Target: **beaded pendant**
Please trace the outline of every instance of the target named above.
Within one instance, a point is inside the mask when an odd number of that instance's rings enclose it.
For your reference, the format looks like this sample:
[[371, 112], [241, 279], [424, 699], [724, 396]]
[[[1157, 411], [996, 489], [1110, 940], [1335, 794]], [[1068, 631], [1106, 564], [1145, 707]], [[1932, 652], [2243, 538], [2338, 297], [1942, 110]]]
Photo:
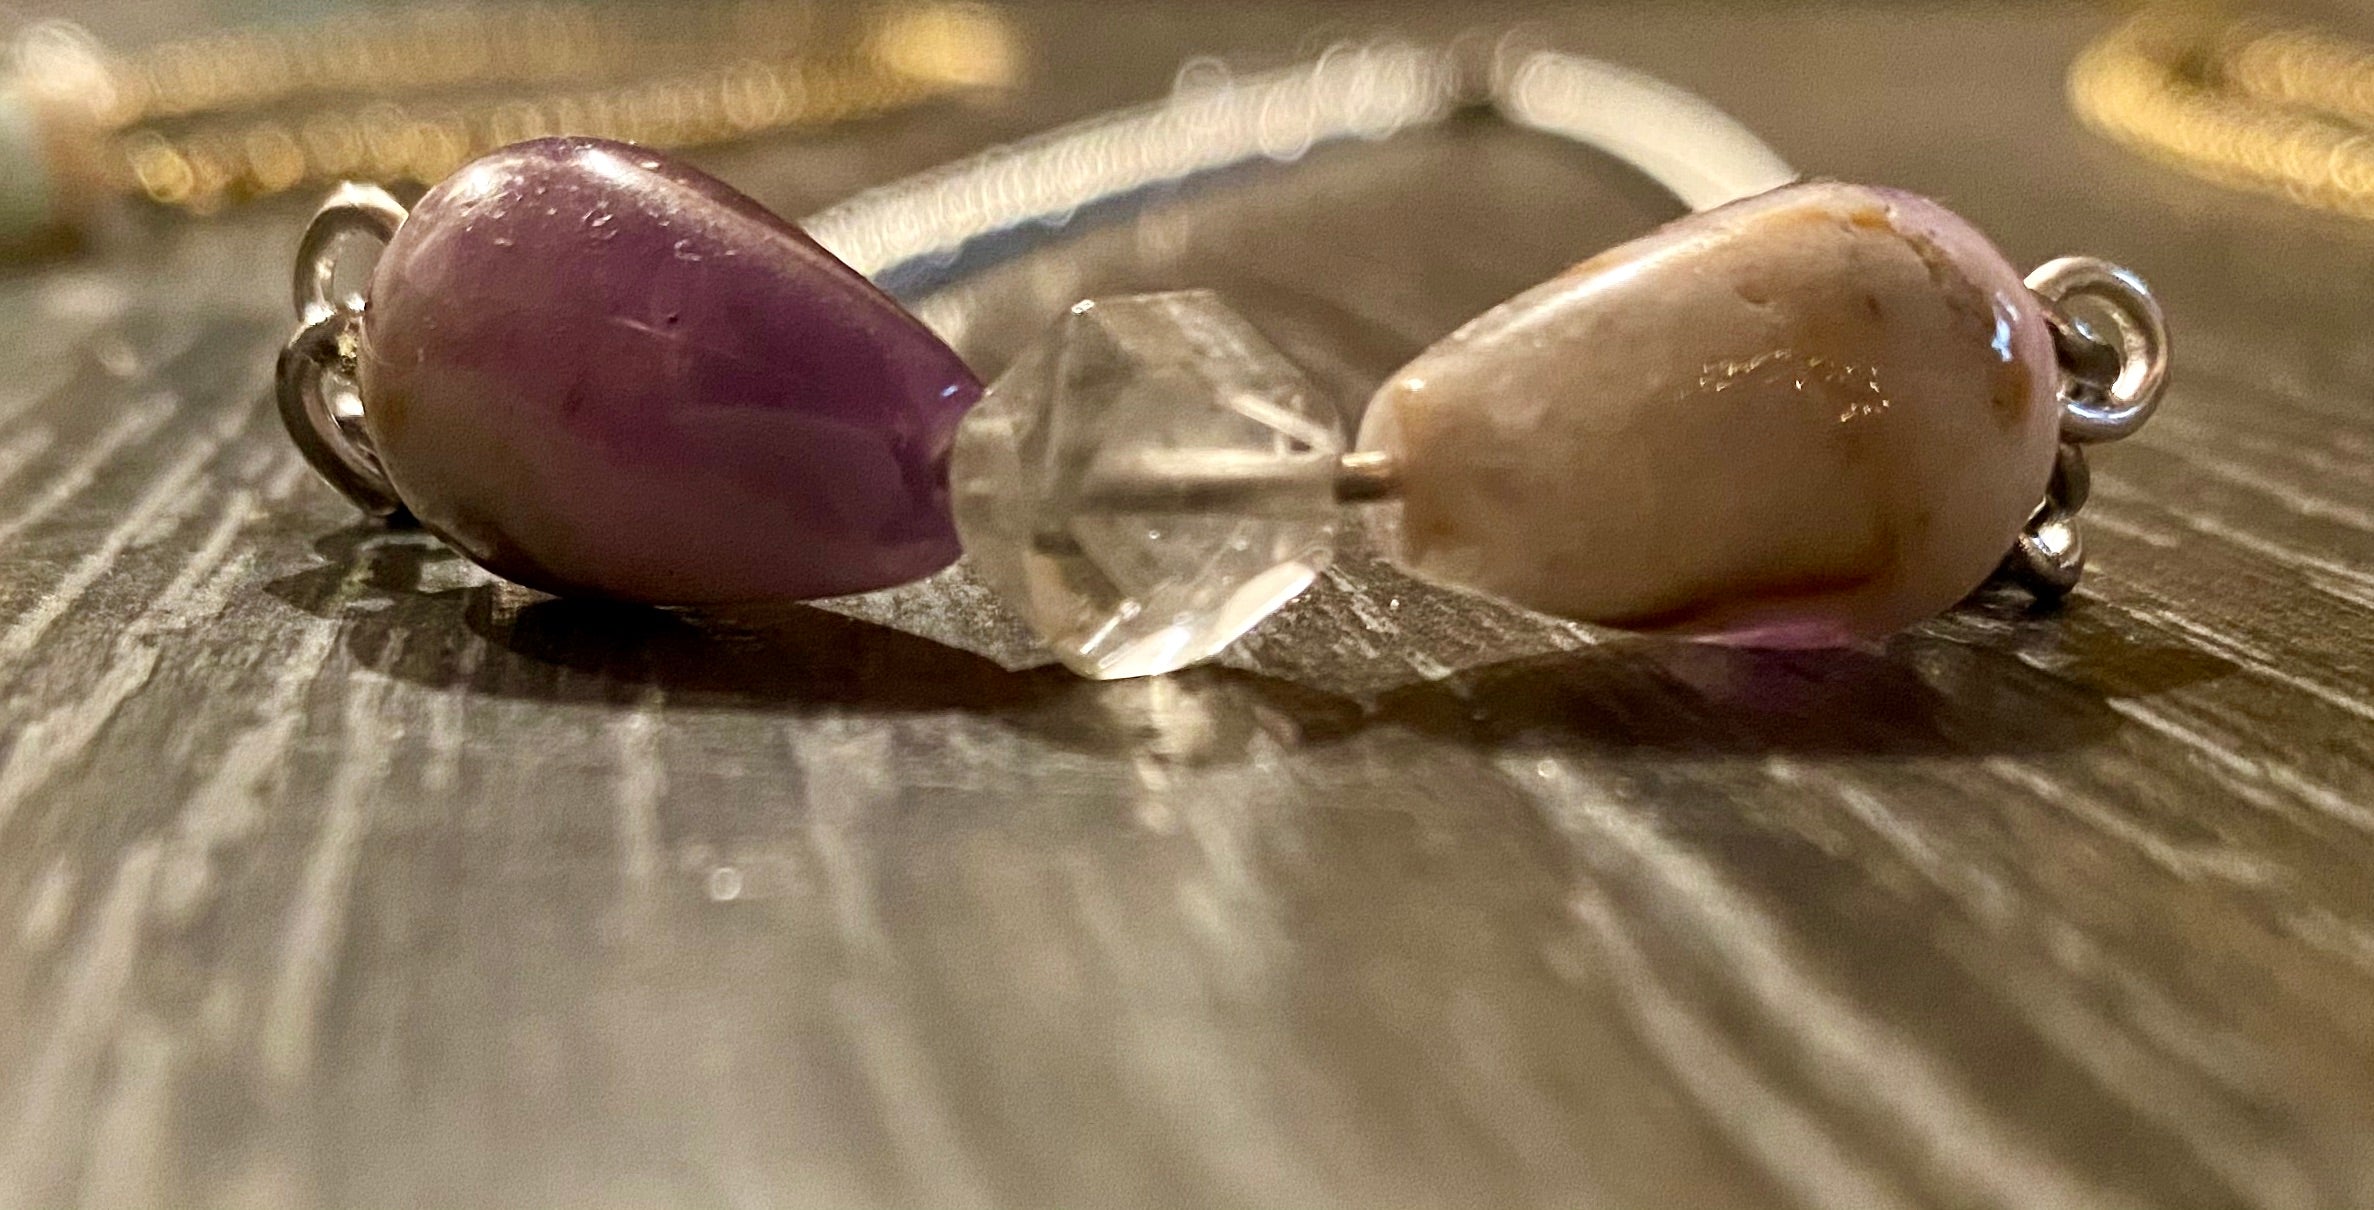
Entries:
[[[282, 360], [282, 409], [315, 465], [367, 508], [407, 512], [489, 570], [533, 587], [666, 605], [835, 597], [931, 575], [963, 554], [1069, 667], [1098, 679], [1157, 674], [1211, 657], [1305, 589], [1328, 564], [1357, 509], [1411, 573], [1564, 618], [1625, 630], [1767, 646], [1834, 646], [1878, 638], [1950, 607], [2002, 567], [2046, 595], [2073, 587], [2084, 556], [2071, 520], [2084, 494], [2082, 443], [2124, 436], [2148, 417], [2166, 380], [2167, 336], [2155, 302], [2134, 275], [2097, 261], [2059, 260], [2024, 279], [1974, 227], [1932, 201], [1899, 191], [1831, 182], [1774, 183], [1597, 256], [1477, 317], [1387, 378], [1353, 439], [1302, 370], [1213, 293], [1185, 291], [1083, 301], [985, 388], [956, 353], [856, 268], [728, 186], [657, 153], [597, 139], [517, 144], [463, 168], [406, 213], [375, 190], [345, 193], [316, 219], [296, 282], [303, 326]], [[365, 292], [334, 298], [335, 246], [356, 234], [386, 241]]]

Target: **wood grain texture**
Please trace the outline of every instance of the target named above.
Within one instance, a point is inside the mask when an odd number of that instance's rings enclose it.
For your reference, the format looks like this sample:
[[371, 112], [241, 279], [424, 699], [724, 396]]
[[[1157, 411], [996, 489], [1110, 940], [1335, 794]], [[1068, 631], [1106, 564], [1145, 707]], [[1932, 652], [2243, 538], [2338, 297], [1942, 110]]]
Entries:
[[[1424, 589], [1356, 556], [1219, 669], [1104, 686], [1029, 667], [1014, 630], [962, 576], [833, 611], [711, 620], [542, 599], [491, 582], [420, 536], [370, 530], [304, 472], [263, 402], [299, 211], [280, 207], [201, 226], [140, 219], [92, 256], [0, 280], [0, 1096], [0, 1207], [1665, 1207], [2335, 1208], [2374, 1205], [2374, 350], [2374, 230], [2195, 185], [2094, 142], [2064, 116], [2058, 72], [2105, 14], [2049, 8], [1561, 7], [1544, 35], [1705, 89], [1810, 171], [1939, 194], [2026, 263], [2081, 250], [2134, 265], [2164, 290], [2182, 344], [2175, 393], [2147, 433], [2098, 457], [2089, 586], [2057, 614], [1990, 597], [1871, 653], [1771, 656], [1617, 641]], [[995, 369], [1060, 306], [1096, 291], [1216, 285], [1348, 401], [1467, 314], [1667, 215], [1645, 186], [1569, 147], [1477, 121], [1211, 188], [1001, 265], [933, 305], [976, 363]], [[1186, 52], [1277, 55], [1391, 20], [1444, 33], [1437, 6], [1222, 5], [1139, 11], [1083, 1], [1028, 7], [1041, 76], [1023, 95], [708, 158], [787, 214], [1009, 135], [1159, 91]]]

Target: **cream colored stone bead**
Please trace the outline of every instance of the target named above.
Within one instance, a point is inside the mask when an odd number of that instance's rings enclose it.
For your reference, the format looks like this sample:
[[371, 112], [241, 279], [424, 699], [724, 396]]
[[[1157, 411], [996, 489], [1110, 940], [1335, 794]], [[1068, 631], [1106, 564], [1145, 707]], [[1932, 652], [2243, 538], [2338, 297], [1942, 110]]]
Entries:
[[1389, 453], [1399, 472], [1398, 556], [1415, 574], [1489, 593], [1544, 612], [1615, 627], [1777, 646], [1829, 646], [1881, 636], [1950, 607], [1984, 580], [2012, 545], [2046, 488], [2059, 424], [2057, 361], [2043, 308], [2010, 264], [1969, 224], [1931, 201], [1896, 191], [1823, 182], [1796, 185], [1675, 222], [1512, 299], [1432, 347], [1398, 373], [1371, 402], [1359, 446]]

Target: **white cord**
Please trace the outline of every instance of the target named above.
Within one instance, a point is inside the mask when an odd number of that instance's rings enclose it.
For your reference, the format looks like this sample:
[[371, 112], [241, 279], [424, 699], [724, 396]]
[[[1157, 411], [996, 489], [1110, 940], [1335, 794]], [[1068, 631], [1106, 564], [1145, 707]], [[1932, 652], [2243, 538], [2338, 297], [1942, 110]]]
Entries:
[[1694, 209], [1704, 209], [1785, 184], [1796, 174], [1753, 133], [1698, 95], [1636, 71], [1560, 52], [1534, 50], [1480, 73], [1456, 52], [1390, 41], [1336, 48], [1310, 63], [1240, 80], [1201, 80], [1190, 72], [1164, 101], [1085, 120], [859, 194], [804, 220], [810, 235], [862, 273], [884, 279], [916, 266], [947, 265], [976, 240], [1031, 225], [1060, 226], [1082, 209], [1186, 178], [1260, 160], [1291, 161], [1322, 144], [1355, 138], [1374, 140], [1439, 121], [1469, 101], [1489, 101], [1508, 121], [1595, 147], [1637, 168]]
[[1699, 95], [1645, 73], [1601, 61], [1553, 52], [1539, 52], [1523, 60], [1494, 95], [1496, 109], [1511, 122], [1590, 145], [1630, 164], [1660, 184], [1694, 210], [1708, 209], [1789, 183], [1798, 175], [1752, 131]]

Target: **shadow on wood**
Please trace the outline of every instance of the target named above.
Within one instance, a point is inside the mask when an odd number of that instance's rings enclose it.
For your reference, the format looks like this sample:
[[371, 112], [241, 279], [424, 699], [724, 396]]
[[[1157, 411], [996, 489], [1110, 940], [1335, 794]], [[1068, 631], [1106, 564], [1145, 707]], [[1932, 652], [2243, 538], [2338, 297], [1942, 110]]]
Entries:
[[[1052, 666], [1016, 672], [965, 651], [875, 624], [796, 604], [725, 616], [599, 601], [555, 599], [471, 576], [437, 588], [465, 565], [428, 535], [355, 526], [317, 541], [326, 566], [277, 581], [270, 591], [296, 607], [345, 621], [345, 643], [363, 665], [417, 684], [527, 700], [635, 705], [656, 691], [676, 706], [798, 714], [822, 707], [990, 713], [1066, 748], [1103, 752], [1118, 743], [1186, 764], [1237, 760], [1258, 732], [1289, 745], [1324, 744], [1375, 728], [1400, 728], [1468, 745], [1621, 753], [1991, 755], [2049, 752], [2100, 742], [2120, 726], [2109, 694], [2158, 691], [2225, 673], [2213, 658], [2130, 651], [2114, 636], [2099, 633], [2075, 662], [2102, 675], [2049, 673], [2024, 661], [2000, 638], [1905, 634], [1881, 651], [1774, 652], [1640, 639], [1487, 664], [1369, 696], [1348, 696], [1241, 669], [1207, 668], [1155, 682], [1088, 683]], [[2152, 684], [2122, 683], [2118, 668], [2150, 668]], [[1980, 603], [1999, 618], [2012, 606]]]

